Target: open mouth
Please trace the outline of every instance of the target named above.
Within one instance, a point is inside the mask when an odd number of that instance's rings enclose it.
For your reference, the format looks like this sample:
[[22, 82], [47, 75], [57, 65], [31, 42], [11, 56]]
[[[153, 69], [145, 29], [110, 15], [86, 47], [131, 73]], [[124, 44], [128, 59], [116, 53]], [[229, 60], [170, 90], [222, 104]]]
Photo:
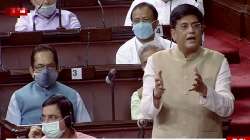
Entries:
[[195, 37], [189, 37], [185, 40], [195, 40]]

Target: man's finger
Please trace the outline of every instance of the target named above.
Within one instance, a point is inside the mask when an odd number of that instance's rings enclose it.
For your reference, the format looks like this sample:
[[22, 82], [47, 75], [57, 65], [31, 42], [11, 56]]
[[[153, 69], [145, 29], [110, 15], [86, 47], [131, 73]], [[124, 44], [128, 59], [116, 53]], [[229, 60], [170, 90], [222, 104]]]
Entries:
[[158, 75], [161, 81], [163, 79], [162, 77], [162, 73], [161, 69], [158, 73]]

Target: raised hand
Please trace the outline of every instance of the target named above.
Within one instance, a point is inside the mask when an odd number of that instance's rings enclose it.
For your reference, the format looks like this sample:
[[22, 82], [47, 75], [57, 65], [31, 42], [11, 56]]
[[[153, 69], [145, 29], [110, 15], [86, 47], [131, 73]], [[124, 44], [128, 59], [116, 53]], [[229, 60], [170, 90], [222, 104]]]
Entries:
[[193, 84], [191, 89], [188, 90], [190, 91], [194, 91], [198, 92], [201, 96], [206, 97], [207, 95], [207, 87], [204, 83], [201, 76], [198, 71], [196, 67], [194, 70], [195, 74], [195, 79], [193, 80], [195, 80]]

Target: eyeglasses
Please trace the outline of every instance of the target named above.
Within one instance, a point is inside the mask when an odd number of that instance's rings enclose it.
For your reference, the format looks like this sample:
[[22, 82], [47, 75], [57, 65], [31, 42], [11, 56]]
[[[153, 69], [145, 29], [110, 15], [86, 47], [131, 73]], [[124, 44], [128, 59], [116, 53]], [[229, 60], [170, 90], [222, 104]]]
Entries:
[[45, 69], [45, 68], [52, 69], [56, 70], [56, 65], [52, 64], [50, 65], [46, 65], [41, 64], [34, 66], [35, 71], [39, 72]]
[[202, 24], [200, 23], [193, 23], [191, 24], [185, 23], [182, 24], [178, 26], [177, 24], [176, 28], [182, 31], [187, 31], [189, 27], [190, 25], [191, 27], [194, 31], [198, 31], [202, 29]]
[[134, 25], [135, 24], [136, 24], [140, 22], [151, 22], [153, 20], [149, 19], [135, 19], [132, 21]]

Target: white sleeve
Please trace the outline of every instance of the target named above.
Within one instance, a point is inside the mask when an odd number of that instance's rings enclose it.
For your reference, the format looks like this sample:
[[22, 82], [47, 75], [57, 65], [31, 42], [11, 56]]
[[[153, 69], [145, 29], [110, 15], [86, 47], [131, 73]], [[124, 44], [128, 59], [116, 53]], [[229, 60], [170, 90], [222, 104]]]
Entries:
[[85, 105], [80, 95], [79, 94], [78, 92], [77, 95], [77, 104], [76, 109], [77, 107], [77, 112], [75, 112], [76, 116], [76, 122], [90, 122], [92, 121], [87, 110]]
[[216, 82], [215, 89], [214, 89], [211, 87], [206, 87], [208, 88], [207, 93], [207, 97], [205, 98], [201, 96], [200, 99], [200, 104], [222, 117], [226, 117], [231, 115], [234, 109], [234, 97], [232, 93], [231, 92], [231, 86], [230, 88], [231, 80], [231, 75], [229, 67], [229, 65], [226, 59], [224, 59], [217, 77]]
[[116, 64], [130, 64], [130, 61], [128, 61], [132, 58], [129, 56], [128, 57], [128, 53], [129, 53], [127, 49], [125, 48], [129, 47], [125, 44], [127, 44], [127, 42], [119, 48], [116, 54]]
[[81, 25], [77, 17], [74, 13], [71, 13], [70, 16], [70, 29], [82, 28], [81, 27]]
[[10, 122], [11, 123], [15, 124], [16, 125], [20, 125], [21, 123], [21, 113], [18, 106], [16, 99], [15, 93], [14, 93], [11, 98], [9, 104], [6, 116], [6, 120]]
[[27, 24], [28, 20], [27, 22], [28, 18], [23, 17], [25, 16], [19, 16], [21, 17], [17, 18], [17, 23], [15, 25], [15, 31], [28, 31], [28, 22]]
[[154, 65], [152, 59], [152, 57], [149, 57], [144, 71], [143, 82], [143, 90], [141, 102], [140, 108], [142, 115], [143, 119], [152, 119], [158, 114], [161, 109], [161, 106], [163, 105], [160, 105], [159, 109], [156, 109], [153, 102], [153, 90], [155, 87], [155, 78]]

